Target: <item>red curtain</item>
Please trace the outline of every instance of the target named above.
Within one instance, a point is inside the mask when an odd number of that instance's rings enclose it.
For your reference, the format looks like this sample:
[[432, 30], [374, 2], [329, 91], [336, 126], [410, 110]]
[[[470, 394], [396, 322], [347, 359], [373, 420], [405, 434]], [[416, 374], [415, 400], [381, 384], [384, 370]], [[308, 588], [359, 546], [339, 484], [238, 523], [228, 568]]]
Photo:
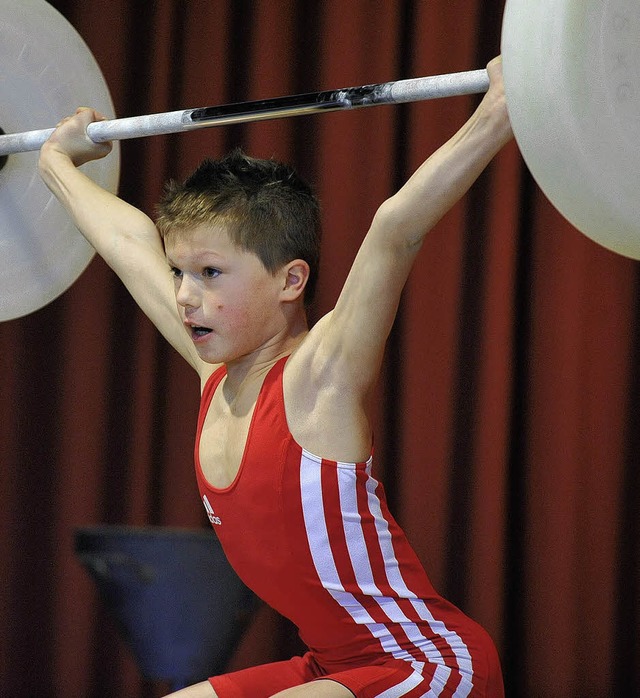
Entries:
[[[377, 422], [377, 466], [393, 509], [439, 590], [490, 630], [500, 650], [509, 696], [563, 698], [640, 695], [640, 535], [638, 447], [640, 329], [637, 263], [603, 250], [565, 222], [534, 184], [514, 144], [504, 150], [461, 203], [430, 234], [406, 288], [380, 383]], [[192, 448], [198, 400], [198, 380], [135, 307], [112, 272], [97, 258], [67, 293], [33, 315], [0, 324], [0, 521], [1, 525], [0, 694], [26, 697], [156, 696], [166, 689], [143, 680], [73, 552], [73, 529], [93, 523], [201, 527], [205, 524], [192, 470]], [[127, 0], [57, 0], [53, 3], [82, 34], [102, 68], [120, 117], [480, 68], [498, 51], [503, 0], [160, 0], [144, 3]], [[167, 177], [183, 178], [205, 156], [219, 156], [238, 144], [251, 154], [287, 160], [318, 187], [324, 210], [324, 246], [320, 295], [312, 320], [331, 308], [376, 207], [468, 117], [478, 98], [472, 97], [211, 129], [190, 134], [122, 142], [121, 196], [151, 214]], [[234, 668], [285, 657], [299, 649], [292, 628], [265, 607], [255, 617], [230, 665]]]

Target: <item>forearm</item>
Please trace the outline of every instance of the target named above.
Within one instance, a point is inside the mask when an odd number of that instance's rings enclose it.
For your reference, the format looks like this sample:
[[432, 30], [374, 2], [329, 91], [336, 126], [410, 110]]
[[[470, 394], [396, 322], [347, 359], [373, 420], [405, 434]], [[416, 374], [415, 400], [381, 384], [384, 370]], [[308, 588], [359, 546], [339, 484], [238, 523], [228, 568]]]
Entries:
[[513, 136], [501, 92], [497, 97], [493, 95], [487, 97], [465, 125], [424, 163], [420, 167], [400, 190], [381, 207], [380, 214], [389, 235], [401, 246], [419, 246], [427, 233], [454, 205], [468, 190], [494, 157]]
[[201, 363], [194, 351], [176, 311], [174, 288], [160, 237], [153, 221], [140, 211], [99, 186], [77, 168], [69, 157], [52, 145], [44, 144], [39, 163], [39, 171], [46, 184], [69, 212], [77, 226], [86, 238], [120, 278], [143, 311], [183, 357], [198, 371]]
[[118, 257], [122, 252], [123, 239], [137, 238], [138, 242], [143, 243], [161, 252], [162, 246], [153, 222], [143, 213], [111, 193], [103, 189], [76, 167], [67, 155], [58, 151], [53, 145], [45, 144], [42, 149], [39, 161], [39, 172], [44, 182], [68, 212], [81, 232], [95, 249], [111, 266], [118, 266]]

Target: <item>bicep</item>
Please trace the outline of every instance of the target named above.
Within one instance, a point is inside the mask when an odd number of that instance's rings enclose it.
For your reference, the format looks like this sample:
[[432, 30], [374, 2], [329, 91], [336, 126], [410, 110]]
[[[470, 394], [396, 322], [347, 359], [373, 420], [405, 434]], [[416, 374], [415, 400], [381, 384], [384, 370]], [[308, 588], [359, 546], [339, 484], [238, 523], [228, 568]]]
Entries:
[[397, 241], [403, 237], [388, 234], [394, 224], [393, 211], [383, 207], [378, 212], [354, 262], [334, 309], [324, 320], [324, 326], [319, 340], [325, 347], [325, 355], [331, 355], [357, 384], [359, 392], [368, 392], [377, 379], [386, 342], [394, 322], [403, 289], [420, 245]]
[[183, 328], [176, 306], [173, 283], [160, 236], [152, 220], [141, 211], [99, 186], [75, 167], [68, 157], [44, 148], [39, 165], [44, 181], [66, 209], [85, 238], [120, 278], [143, 311], [178, 352], [200, 373], [203, 365]]
[[204, 364], [197, 354], [184, 328], [177, 309], [173, 280], [170, 268], [166, 260], [161, 242], [153, 224], [150, 220], [147, 235], [122, 236], [111, 252], [104, 255], [105, 259], [119, 277], [137, 304], [165, 338], [197, 372], [201, 373]]

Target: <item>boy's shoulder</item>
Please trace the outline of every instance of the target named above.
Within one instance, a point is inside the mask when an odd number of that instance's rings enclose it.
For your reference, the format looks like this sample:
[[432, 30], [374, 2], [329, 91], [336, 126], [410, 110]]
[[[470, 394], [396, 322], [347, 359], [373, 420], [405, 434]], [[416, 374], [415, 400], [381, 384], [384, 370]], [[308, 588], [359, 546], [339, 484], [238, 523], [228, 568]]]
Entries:
[[322, 339], [324, 317], [306, 336], [289, 358], [283, 371], [283, 396], [288, 427], [295, 441], [308, 451], [322, 457], [343, 462], [359, 462], [367, 460], [371, 451], [371, 434], [370, 421], [364, 407], [366, 400], [358, 381], [338, 350], [333, 351]]

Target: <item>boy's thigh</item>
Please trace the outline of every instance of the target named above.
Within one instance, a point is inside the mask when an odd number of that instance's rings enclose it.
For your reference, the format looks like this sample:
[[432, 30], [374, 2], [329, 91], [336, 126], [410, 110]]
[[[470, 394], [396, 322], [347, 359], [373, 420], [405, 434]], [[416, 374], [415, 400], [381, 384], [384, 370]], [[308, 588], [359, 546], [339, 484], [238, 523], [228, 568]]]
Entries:
[[[248, 696], [252, 698], [270, 698], [286, 690], [303, 685], [320, 676], [320, 672], [308, 653], [307, 654], [302, 657], [295, 657], [290, 660], [252, 667], [238, 671], [210, 678], [209, 683], [219, 698], [232, 698]], [[191, 698], [189, 695], [183, 698]]]
[[332, 680], [321, 679], [296, 687], [287, 689], [274, 695], [272, 698], [354, 698], [354, 693], [340, 684]]
[[381, 665], [360, 667], [329, 674], [322, 672], [309, 653], [301, 657], [296, 657], [288, 661], [258, 666], [209, 679], [217, 698], [301, 698], [308, 696], [315, 698], [369, 698], [383, 693], [387, 695], [402, 695], [422, 687], [425, 694], [430, 690], [433, 677], [419, 673], [404, 661], [394, 661]]
[[165, 697], [168, 698], [218, 698], [214, 690], [208, 680], [179, 690]]

